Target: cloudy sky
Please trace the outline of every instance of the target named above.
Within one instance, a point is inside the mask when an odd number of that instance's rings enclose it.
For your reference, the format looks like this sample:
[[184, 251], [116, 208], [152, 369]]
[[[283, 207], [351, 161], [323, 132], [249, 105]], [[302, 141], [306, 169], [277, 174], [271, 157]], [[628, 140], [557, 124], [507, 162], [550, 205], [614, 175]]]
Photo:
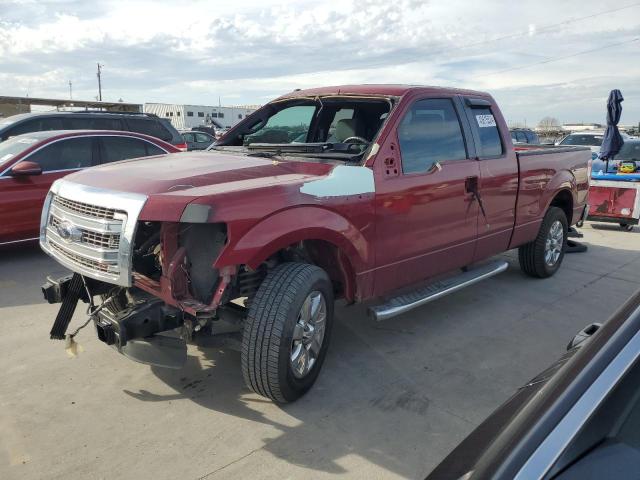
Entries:
[[352, 83], [405, 83], [456, 86], [486, 90], [496, 97], [509, 121], [534, 125], [544, 116], [553, 116], [564, 122], [604, 122], [606, 96], [611, 88], [621, 88], [624, 98], [622, 124], [640, 122], [640, 1], [569, 0], [503, 1], [491, 0], [381, 0], [267, 1], [261, 0], [171, 2], [136, 0], [0, 0], [0, 94], [68, 98], [71, 79], [74, 98], [91, 99], [97, 95], [96, 62], [103, 63], [103, 96], [105, 100], [205, 104], [241, 104], [263, 103], [294, 88]]

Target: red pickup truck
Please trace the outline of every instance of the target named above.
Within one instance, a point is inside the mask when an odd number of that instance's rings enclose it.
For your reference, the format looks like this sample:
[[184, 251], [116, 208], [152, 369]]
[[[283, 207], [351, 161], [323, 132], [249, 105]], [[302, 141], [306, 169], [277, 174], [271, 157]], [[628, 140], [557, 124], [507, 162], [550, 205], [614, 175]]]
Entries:
[[[589, 180], [590, 150], [582, 147], [536, 147], [515, 152], [506, 123], [492, 97], [486, 93], [445, 88], [377, 85], [332, 87], [295, 91], [267, 104], [226, 133], [209, 151], [166, 156], [151, 163], [135, 160], [95, 168], [63, 178], [52, 186], [42, 214], [40, 246], [74, 274], [47, 282], [42, 288], [48, 302], [63, 302], [51, 332], [51, 338], [63, 339], [78, 298], [89, 302], [99, 338], [134, 360], [178, 369], [186, 357], [186, 340], [205, 333], [236, 338], [246, 383], [254, 391], [281, 403], [297, 399], [313, 385], [326, 355], [337, 297], [353, 303], [371, 300], [373, 318], [386, 319], [507, 269], [507, 262], [486, 259], [517, 247], [522, 271], [537, 278], [553, 275], [562, 262], [568, 227], [584, 218]], [[81, 241], [86, 230], [96, 234], [109, 246], [101, 249]], [[103, 301], [98, 307], [92, 302], [99, 294]]]

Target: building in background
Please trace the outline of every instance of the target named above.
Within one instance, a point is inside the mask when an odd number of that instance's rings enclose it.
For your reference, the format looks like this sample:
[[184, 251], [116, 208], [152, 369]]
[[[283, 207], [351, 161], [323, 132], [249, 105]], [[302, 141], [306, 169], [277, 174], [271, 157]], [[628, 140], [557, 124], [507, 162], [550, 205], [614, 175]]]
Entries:
[[231, 106], [178, 105], [176, 104], [152, 103], [144, 103], [144, 112], [154, 114], [162, 118], [168, 119], [176, 129], [183, 130], [189, 130], [194, 127], [203, 125], [212, 126], [219, 128], [230, 128], [260, 107], [255, 105]]

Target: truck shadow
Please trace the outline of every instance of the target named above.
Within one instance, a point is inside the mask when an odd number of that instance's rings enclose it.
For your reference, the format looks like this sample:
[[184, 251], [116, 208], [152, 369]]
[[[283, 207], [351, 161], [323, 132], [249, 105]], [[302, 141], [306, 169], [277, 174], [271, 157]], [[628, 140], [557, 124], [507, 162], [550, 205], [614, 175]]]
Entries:
[[[318, 381], [309, 393], [293, 404], [278, 405], [251, 392], [244, 384], [240, 369], [240, 352], [198, 345], [198, 355], [190, 355], [184, 369], [177, 371], [152, 367], [153, 374], [175, 390], [176, 394], [160, 395], [142, 390], [137, 392], [123, 391], [128, 395], [144, 402], [156, 402], [188, 398], [205, 408], [256, 422], [275, 429], [280, 433], [274, 437], [270, 429], [261, 449], [293, 465], [327, 473], [348, 473], [340, 460], [351, 455], [362, 457], [386, 470], [408, 478], [423, 477], [453, 445], [439, 441], [436, 449], [429, 441], [444, 435], [452, 425], [443, 419], [431, 420], [431, 401], [387, 361], [382, 353], [373, 349], [344, 323], [350, 316], [363, 314], [361, 306], [338, 310], [329, 354]], [[471, 423], [459, 421], [470, 431]], [[416, 449], [421, 460], [416, 468]]]
[[[634, 273], [640, 265], [639, 251], [589, 244], [589, 253], [569, 255], [558, 275], [543, 281], [523, 276], [517, 265], [517, 256], [512, 252], [502, 256], [512, 264], [507, 272], [388, 322], [376, 323], [366, 317], [364, 305], [338, 308], [329, 353], [314, 389], [296, 403], [280, 406], [250, 392], [242, 381], [239, 352], [223, 349], [205, 342], [190, 350], [186, 366], [178, 371], [151, 367], [152, 372], [176, 393], [162, 395], [144, 390], [124, 393], [146, 403], [188, 399], [207, 409], [259, 423], [248, 435], [263, 435], [260, 451], [296, 466], [319, 472], [353, 474], [354, 464], [369, 472], [372, 464], [406, 478], [423, 478], [466, 435], [513, 392], [563, 353], [567, 341], [589, 322], [605, 320], [640, 284], [640, 278]], [[264, 456], [246, 459], [242, 462], [264, 462]]]

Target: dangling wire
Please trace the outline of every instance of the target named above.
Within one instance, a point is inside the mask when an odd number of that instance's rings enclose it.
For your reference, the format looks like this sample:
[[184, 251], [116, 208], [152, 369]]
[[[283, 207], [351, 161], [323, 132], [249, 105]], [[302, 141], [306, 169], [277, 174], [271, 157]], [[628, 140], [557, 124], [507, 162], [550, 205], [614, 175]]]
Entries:
[[113, 299], [118, 294], [114, 292], [115, 288], [111, 290], [109, 295], [100, 305], [96, 307], [93, 301], [93, 297], [90, 292], [84, 276], [81, 276], [88, 300], [88, 305], [86, 313], [88, 317], [87, 321], [76, 329], [73, 333], [67, 334], [67, 338], [71, 340], [78, 334], [80, 330], [84, 328], [94, 319], [96, 314], [100, 312], [106, 305], [109, 301]]

